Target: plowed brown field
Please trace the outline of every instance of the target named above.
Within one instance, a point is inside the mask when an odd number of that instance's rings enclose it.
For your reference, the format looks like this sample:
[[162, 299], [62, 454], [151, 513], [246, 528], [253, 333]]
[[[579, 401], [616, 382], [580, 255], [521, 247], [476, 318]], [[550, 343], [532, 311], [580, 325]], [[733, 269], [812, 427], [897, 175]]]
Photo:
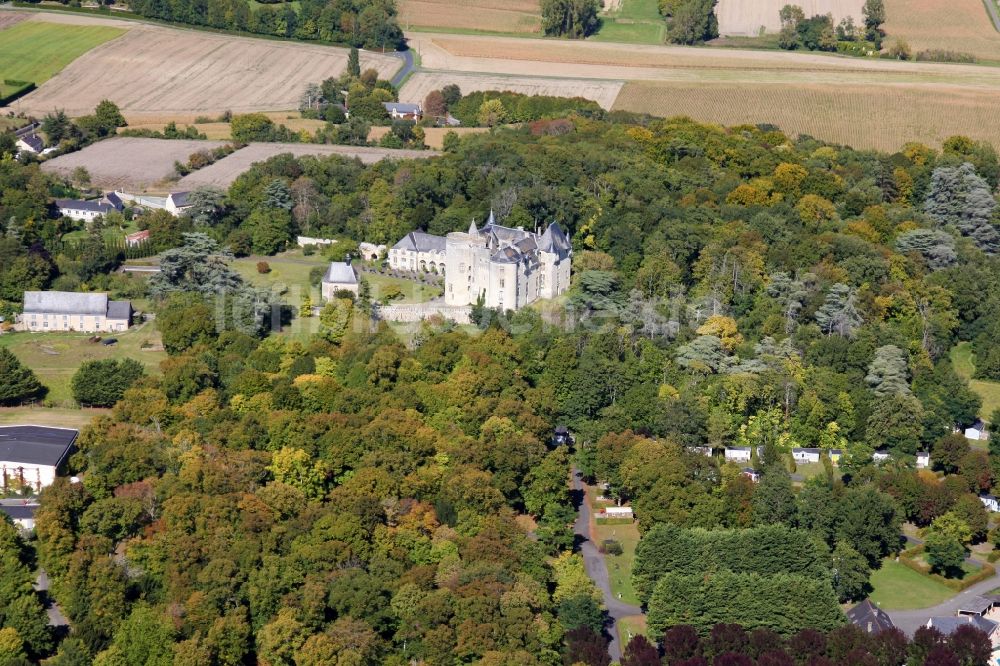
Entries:
[[424, 27], [518, 33], [539, 33], [541, 29], [540, 9], [538, 0], [399, 0], [399, 20], [404, 29], [415, 27]]
[[[762, 26], [767, 32], [774, 33], [780, 30], [779, 10], [786, 4], [790, 4], [788, 0], [719, 0], [715, 10], [719, 25], [719, 34], [724, 35], [757, 35]], [[848, 16], [852, 17], [856, 25], [863, 25], [862, 8], [865, 0], [796, 0], [793, 4], [800, 6], [806, 16], [832, 14], [835, 25]]]

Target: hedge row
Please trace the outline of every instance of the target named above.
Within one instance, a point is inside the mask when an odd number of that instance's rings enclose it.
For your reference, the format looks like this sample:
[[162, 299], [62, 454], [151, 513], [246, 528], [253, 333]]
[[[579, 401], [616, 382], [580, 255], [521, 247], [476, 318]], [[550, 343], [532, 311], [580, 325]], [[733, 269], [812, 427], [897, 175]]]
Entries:
[[949, 578], [930, 572], [930, 566], [916, 557], [925, 551], [923, 544], [899, 553], [899, 561], [905, 566], [921, 574], [940, 582], [956, 592], [960, 592], [979, 582], [988, 579], [996, 574], [995, 566], [982, 562], [982, 568], [976, 573], [961, 579]]
[[36, 86], [34, 82], [21, 81], [10, 79], [3, 79], [4, 85], [13, 88], [12, 92], [5, 95], [0, 95], [0, 106], [5, 106], [34, 90]]

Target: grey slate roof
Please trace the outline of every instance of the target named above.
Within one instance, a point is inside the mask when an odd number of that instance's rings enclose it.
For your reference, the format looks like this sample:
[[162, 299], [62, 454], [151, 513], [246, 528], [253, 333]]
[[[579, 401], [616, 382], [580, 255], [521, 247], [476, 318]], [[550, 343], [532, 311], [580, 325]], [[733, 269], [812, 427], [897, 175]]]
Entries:
[[107, 319], [126, 320], [131, 319], [132, 309], [130, 301], [109, 301], [107, 309]]
[[59, 209], [89, 211], [101, 214], [106, 214], [116, 209], [115, 207], [109, 204], [94, 200], [90, 201], [85, 200], [63, 199], [58, 199], [54, 202]]
[[189, 198], [190, 192], [175, 192], [170, 194], [167, 198], [172, 200], [175, 206], [179, 208], [183, 207], [190, 206]]
[[342, 262], [332, 262], [328, 270], [323, 279], [323, 282], [338, 284], [355, 284], [359, 281], [352, 265]]
[[0, 505], [0, 512], [9, 516], [12, 520], [25, 519], [33, 519], [35, 513], [39, 506], [38, 504], [18, 504], [14, 505]]
[[18, 140], [28, 145], [33, 152], [41, 152], [44, 148], [44, 141], [34, 133], [18, 137]]
[[433, 235], [419, 231], [414, 231], [409, 233], [394, 245], [392, 249], [420, 252], [445, 251], [446, 247], [446, 241], [445, 237]]
[[792, 453], [798, 452], [817, 453], [817, 454], [821, 452], [821, 448], [807, 447], [797, 447], [792, 449]]
[[420, 114], [421, 108], [419, 104], [395, 102], [386, 102], [382, 104], [386, 110], [391, 113], [394, 109], [399, 114]]
[[928, 625], [937, 629], [947, 636], [951, 634], [962, 625], [972, 625], [988, 634], [990, 634], [997, 627], [997, 623], [977, 615], [971, 616], [962, 616], [934, 617], [929, 619]]
[[104, 197], [104, 201], [105, 201], [113, 206], [120, 211], [124, 207], [124, 203], [122, 199], [114, 192], [108, 192]]
[[78, 431], [70, 429], [36, 426], [0, 426], [0, 460], [10, 462], [34, 465], [43, 465], [58, 466], [66, 457], [77, 437]]
[[23, 312], [27, 314], [35, 313], [42, 314], [93, 315], [97, 316], [106, 315], [108, 311], [108, 295], [104, 293], [92, 293], [49, 291], [25, 291], [24, 296]]
[[959, 612], [966, 613], [982, 614], [989, 610], [995, 604], [995, 600], [981, 596], [974, 596], [966, 601], [962, 602], [958, 609]]
[[539, 244], [540, 249], [547, 252], [556, 253], [568, 253], [571, 249], [571, 243], [557, 222], [552, 222], [548, 227], [541, 237]]
[[846, 613], [847, 618], [854, 624], [867, 633], [873, 635], [889, 629], [894, 628], [894, 624], [887, 613], [872, 603], [868, 598], [860, 603]]

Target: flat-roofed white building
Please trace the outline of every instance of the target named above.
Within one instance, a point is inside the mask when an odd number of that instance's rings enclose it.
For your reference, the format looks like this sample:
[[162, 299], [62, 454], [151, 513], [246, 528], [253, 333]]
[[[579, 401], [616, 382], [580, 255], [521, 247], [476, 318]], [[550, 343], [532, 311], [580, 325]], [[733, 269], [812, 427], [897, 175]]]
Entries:
[[23, 312], [19, 315], [15, 324], [15, 330], [40, 332], [55, 331], [104, 332], [118, 332], [128, 330], [133, 313], [130, 301], [110, 301], [107, 293], [64, 292], [58, 291], [25, 291], [23, 299]]
[[4, 490], [15, 490], [27, 487], [36, 492], [53, 483], [60, 469], [68, 457], [79, 432], [72, 429], [26, 425], [19, 426], [0, 426], [0, 483]]

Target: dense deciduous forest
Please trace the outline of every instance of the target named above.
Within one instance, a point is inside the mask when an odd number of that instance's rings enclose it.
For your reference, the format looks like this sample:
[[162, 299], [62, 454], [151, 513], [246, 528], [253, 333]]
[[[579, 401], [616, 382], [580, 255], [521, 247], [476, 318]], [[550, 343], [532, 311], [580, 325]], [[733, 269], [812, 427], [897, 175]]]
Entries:
[[[168, 358], [160, 376], [139, 377], [108, 416], [84, 430], [72, 467], [84, 483], [59, 482], [44, 493], [36, 550], [75, 629], [58, 650], [97, 656], [97, 663], [403, 664], [415, 659], [431, 664], [606, 664], [597, 598], [571, 548], [573, 510], [566, 481], [571, 461], [633, 506], [642, 532], [635, 577], [656, 632], [681, 623], [710, 641], [715, 620], [691, 614], [701, 599], [726, 619], [744, 613], [753, 629], [791, 638], [804, 628], [833, 630], [844, 621], [836, 602], [864, 597], [870, 570], [898, 549], [901, 520], [934, 527], [927, 549], [947, 574], [950, 553], [988, 535], [977, 493], [994, 487], [996, 458], [951, 435], [954, 426], [975, 422], [981, 401], [954, 369], [947, 353], [959, 341], [971, 341], [977, 361], [995, 355], [1000, 322], [995, 191], [1000, 165], [992, 147], [956, 136], [938, 150], [912, 143], [893, 154], [857, 151], [757, 125], [724, 129], [678, 119], [653, 121], [614, 114], [606, 121], [575, 117], [455, 140], [440, 158], [364, 165], [339, 158], [278, 157], [257, 166], [181, 220], [154, 217], [148, 223], [173, 268], [149, 287], [161, 304]], [[369, 320], [365, 300], [336, 299], [320, 315], [320, 331], [307, 343], [214, 325], [212, 283], [242, 289], [215, 244], [278, 249], [300, 231], [388, 243], [415, 228], [444, 234], [493, 211], [502, 224], [527, 227], [558, 221], [574, 239], [573, 287], [554, 315], [479, 312], [476, 331], [431, 321], [408, 341]], [[47, 216], [47, 199], [59, 186], [33, 166], [2, 161], [0, 219], [9, 220], [0, 248], [0, 295], [13, 302], [23, 288], [80, 283], [85, 266], [46, 249], [61, 223]], [[793, 445], [843, 450], [839, 473], [828, 468], [796, 490], [789, 475]], [[690, 447], [752, 446], [760, 484]], [[858, 642], [844, 652], [816, 650], [835, 663], [864, 663], [877, 646]], [[548, 447], [552, 426], [562, 421], [576, 434], [576, 451]], [[914, 453], [929, 447], [944, 478], [912, 469]], [[26, 655], [45, 655], [51, 644], [19, 634]], [[872, 453], [890, 451], [894, 462], [874, 467]], [[798, 588], [777, 613], [765, 605]]]

